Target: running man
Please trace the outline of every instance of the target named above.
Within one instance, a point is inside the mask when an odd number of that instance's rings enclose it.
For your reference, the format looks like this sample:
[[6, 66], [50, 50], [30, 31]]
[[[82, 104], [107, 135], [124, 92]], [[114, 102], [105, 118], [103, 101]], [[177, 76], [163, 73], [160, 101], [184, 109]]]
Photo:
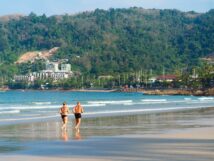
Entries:
[[70, 113], [69, 109], [64, 101], [62, 108], [61, 106], [59, 113], [60, 112], [63, 124], [61, 128], [63, 129], [61, 130], [67, 130], [68, 115]]
[[85, 112], [84, 111], [83, 107], [81, 106], [80, 102], [77, 102], [77, 105], [73, 108], [73, 112], [75, 116], [76, 124], [75, 128], [79, 133], [79, 130], [81, 122], [81, 113]]

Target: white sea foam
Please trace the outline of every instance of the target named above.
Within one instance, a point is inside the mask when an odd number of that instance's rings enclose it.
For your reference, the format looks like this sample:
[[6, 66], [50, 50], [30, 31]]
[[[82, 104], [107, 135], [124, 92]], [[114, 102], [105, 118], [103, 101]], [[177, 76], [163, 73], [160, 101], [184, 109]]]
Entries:
[[186, 101], [191, 101], [192, 99], [187, 97], [183, 99]]
[[212, 97], [202, 97], [198, 98], [198, 100], [203, 101], [210, 101], [214, 100], [214, 98]]
[[20, 106], [8, 106], [5, 108], [6, 107], [2, 108], [0, 106], [1, 109], [8, 110], [27, 110], [42, 109], [55, 109], [61, 107], [56, 105], [46, 106], [24, 106], [18, 105]]
[[121, 104], [134, 102], [131, 100], [124, 100], [110, 101], [106, 101], [102, 100], [104, 101], [88, 101], [89, 104]]
[[166, 103], [170, 103], [165, 99], [141, 99], [142, 104], [159, 104], [162, 103], [160, 104]]
[[106, 106], [106, 104], [102, 104], [101, 103], [97, 104], [84, 104], [81, 106], [86, 107], [97, 107]]
[[[61, 105], [38, 105], [30, 106], [22, 105], [24, 106], [19, 105], [17, 106], [8, 106], [5, 108], [6, 107], [1, 107], [0, 105], [0, 109], [9, 110], [35, 110], [39, 109], [37, 110], [42, 109], [57, 109], [61, 107]], [[101, 103], [97, 104], [84, 104], [81, 106], [86, 107], [97, 107], [106, 106], [106, 104], [102, 104]], [[75, 106], [76, 105], [70, 105], [67, 107], [71, 108]]]
[[160, 99], [144, 99], [140, 100], [144, 103], [142, 104], [161, 104], [166, 103], [164, 104], [169, 103], [182, 103], [193, 102], [194, 100], [188, 98], [184, 98], [184, 100], [174, 100]]
[[186, 103], [186, 101], [182, 100], [178, 101], [159, 101], [161, 102], [157, 101], [152, 102], [148, 101], [143, 102], [145, 101], [138, 102], [126, 103], [122, 104], [124, 105], [128, 105], [126, 106], [131, 105], [149, 105], [153, 104], [151, 105], [162, 104], [171, 104], [169, 103], [173, 104], [171, 103], [175, 104], [182, 103]]
[[14, 118], [10, 119], [1, 119], [0, 122], [16, 121], [20, 121], [31, 120], [36, 120], [47, 119], [59, 117], [59, 115], [52, 115], [50, 116], [45, 116], [35, 117], [21, 118], [16, 118], [12, 119]]
[[[92, 117], [97, 115], [102, 116], [102, 115], [109, 116], [115, 115], [128, 114], [147, 113], [158, 112], [175, 111], [181, 110], [194, 109], [203, 108], [207, 108], [209, 107], [199, 106], [191, 106], [193, 107], [187, 106], [189, 107], [183, 106], [179, 106], [181, 107], [176, 107], [158, 108], [154, 108], [136, 109], [118, 110], [110, 110], [104, 111], [86, 112], [82, 114], [86, 116], [92, 116]], [[50, 115], [34, 117], [16, 118], [1, 119], [0, 122], [17, 121], [35, 120], [39, 120], [46, 119], [55, 118], [59, 117], [59, 114], [53, 114], [55, 115]], [[71, 113], [69, 117], [73, 117], [73, 113], [72, 115]], [[15, 110], [12, 112], [19, 112], [18, 110], [16, 111]]]
[[52, 103], [50, 102], [32, 102], [33, 104], [38, 105], [50, 105]]
[[140, 101], [147, 102], [166, 102], [168, 100], [164, 99], [143, 99]]
[[139, 109], [123, 110], [117, 110], [107, 111], [91, 112], [86, 113], [83, 115], [100, 115], [104, 114], [102, 115], [115, 114], [120, 114], [124, 113], [122, 114], [128, 113], [130, 114], [135, 113], [139, 113], [143, 112], [141, 113], [148, 112], [160, 112], [173, 111], [178, 110], [193, 109], [204, 108], [208, 108], [203, 106], [199, 106], [189, 107], [182, 106], [180, 107], [176, 107], [160, 108], [153, 108]]
[[0, 114], [11, 114], [20, 113], [20, 110], [11, 110], [7, 111], [0, 111]]
[[184, 100], [178, 100], [174, 101], [167, 101], [167, 103], [182, 103], [191, 102], [191, 100], [188, 101]]
[[133, 102], [129, 103], [125, 103], [122, 105], [129, 105], [129, 106], [137, 104], [138, 103], [134, 103]]

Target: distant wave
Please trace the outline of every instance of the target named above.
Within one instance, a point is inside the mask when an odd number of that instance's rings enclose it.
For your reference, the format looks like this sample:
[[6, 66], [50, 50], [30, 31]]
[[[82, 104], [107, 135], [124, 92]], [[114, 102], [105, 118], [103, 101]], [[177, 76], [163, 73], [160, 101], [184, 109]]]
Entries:
[[144, 103], [142, 104], [156, 104], [171, 103], [197, 103], [202, 100], [204, 101], [207, 100], [214, 100], [214, 99], [210, 98], [199, 98], [194, 100], [194, 99], [189, 98], [185, 98], [182, 100], [175, 100], [159, 99], [144, 99], [140, 100]]
[[200, 97], [202, 98], [198, 98], [198, 100], [203, 101], [210, 101], [214, 100], [214, 98], [212, 97]]
[[0, 111], [0, 114], [11, 114], [20, 113], [20, 110], [11, 110], [7, 111]]
[[50, 105], [52, 103], [50, 102], [32, 102], [33, 104], [40, 105]]
[[49, 106], [22, 106], [18, 105], [20, 106], [11, 106], [3, 109], [6, 110], [27, 110], [42, 109], [56, 109], [60, 107], [60, 106], [55, 105]]
[[84, 107], [93, 107], [106, 106], [106, 104], [102, 104], [101, 103], [97, 104], [87, 104], [81, 105]]
[[123, 110], [106, 111], [92, 112], [85, 113], [84, 115], [100, 115], [104, 114], [102, 115], [118, 114], [122, 114], [122, 113], [124, 114], [129, 113], [129, 114], [149, 112], [159, 112], [174, 111], [192, 109], [204, 108], [208, 108], [209, 107], [200, 106], [188, 107], [184, 107], [180, 106], [182, 107], [176, 107], [160, 108], [155, 108], [151, 109], [149, 108], [143, 109]]
[[89, 104], [121, 104], [134, 102], [131, 100], [117, 100], [115, 101], [88, 101]]
[[166, 103], [170, 103], [165, 99], [141, 99], [143, 105], [144, 104], [155, 104]]
[[[15, 106], [7, 106], [5, 109], [5, 107], [2, 109], [6, 110], [30, 110], [45, 109], [58, 109], [62, 106], [60, 105], [43, 105], [35, 106], [37, 105], [31, 106], [23, 106], [19, 105], [17, 106], [13, 105]], [[93, 107], [106, 106], [106, 104], [102, 104], [101, 103], [97, 104], [84, 104], [81, 106], [86, 107]], [[74, 107], [76, 105], [68, 105], [68, 106], [70, 109]], [[0, 106], [0, 108], [1, 110], [2, 108]]]
[[35, 117], [21, 118], [16, 118], [12, 119], [14, 118], [10, 119], [1, 119], [0, 122], [16, 121], [20, 121], [31, 120], [37, 120], [46, 119], [59, 117], [59, 115], [53, 115], [51, 116], [43, 116]]
[[147, 102], [166, 102], [168, 100], [164, 99], [143, 99], [140, 101]]
[[[179, 111], [191, 109], [207, 108], [209, 107], [199, 106], [188, 107], [184, 106], [179, 106], [181, 107], [176, 107], [158, 108], [154, 108], [136, 109], [118, 110], [99, 111], [93, 112], [87, 112], [83, 113], [83, 116], [89, 117], [104, 116], [114, 116], [121, 115], [132, 114], [149, 113], [173, 111]], [[47, 119], [60, 117], [59, 114], [53, 114], [55, 115], [33, 117], [15, 118], [13, 118], [1, 119], [0, 122], [19, 121], [34, 120], [36, 120]], [[13, 112], [19, 112], [19, 110], [13, 110], [15, 111], [10, 111]], [[69, 117], [74, 117], [73, 114], [70, 114]], [[4, 112], [6, 113], [6, 111], [1, 111]], [[212, 105], [211, 107], [213, 107]]]
[[143, 102], [145, 101], [138, 102], [126, 103], [122, 104], [128, 106], [135, 105], [151, 105], [166, 104], [173, 104], [171, 103], [175, 104], [182, 103], [186, 103], [188, 102], [183, 100], [180, 100], [176, 101], [159, 101], [161, 102], [156, 101], [152, 102], [147, 101]]
[[192, 99], [187, 97], [183, 99], [186, 101], [191, 101]]

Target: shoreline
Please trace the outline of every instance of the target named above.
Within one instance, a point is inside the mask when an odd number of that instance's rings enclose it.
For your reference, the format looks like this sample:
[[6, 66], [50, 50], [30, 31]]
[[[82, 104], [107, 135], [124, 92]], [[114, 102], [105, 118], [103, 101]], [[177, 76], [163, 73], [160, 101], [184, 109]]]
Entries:
[[192, 90], [176, 89], [158, 89], [152, 90], [148, 89], [148, 90], [143, 89], [139, 89], [138, 92], [141, 92], [145, 94], [146, 95], [186, 95], [201, 96], [214, 96], [214, 88], [209, 88], [211, 89], [203, 90]]
[[214, 96], [214, 88], [212, 88], [204, 90], [195, 90], [177, 89], [142, 89], [138, 88], [128, 89], [125, 91], [122, 90], [117, 88], [113, 89], [62, 89], [58, 88], [60, 89], [7, 89], [1, 90], [0, 88], [0, 92], [13, 91], [23, 91], [21, 92], [30, 91], [45, 91], [43, 92], [51, 91], [68, 92], [120, 92], [129, 93], [134, 92], [141, 93], [145, 95], [185, 95], [192, 96], [190, 95], [197, 96]]
[[[8, 159], [13, 161], [26, 160], [64, 161], [71, 160], [99, 160], [103, 161], [112, 160], [124, 161], [133, 160], [142, 160], [142, 158], [149, 161], [154, 160], [163, 160], [168, 161], [175, 160], [184, 161], [188, 160], [193, 161], [212, 161], [214, 158], [213, 150], [214, 138], [214, 108], [210, 108], [206, 109], [199, 109], [188, 111], [172, 112], [152, 114], [141, 115], [119, 116], [115, 117], [83, 118], [80, 133], [76, 133], [73, 129], [73, 119], [69, 119], [69, 130], [64, 134], [60, 129], [62, 120], [42, 121], [35, 123], [29, 123], [13, 125], [0, 126], [1, 131], [0, 136], [0, 155], [0, 159]], [[10, 151], [4, 152], [4, 148]]]
[[[102, 119], [120, 117], [126, 117], [141, 116], [143, 117], [149, 115], [160, 115], [165, 114], [167, 115], [173, 113], [177, 114], [184, 113], [190, 113], [196, 111], [210, 111], [214, 110], [214, 107], [199, 107], [197, 108], [186, 108], [182, 109], [157, 111], [141, 112], [118, 113], [102, 114], [96, 114], [92, 115], [85, 113], [83, 115], [84, 119]], [[8, 119], [4, 119], [0, 121], [0, 129], [2, 126], [13, 125], [20, 125], [29, 124], [40, 123], [42, 118], [42, 121], [47, 122], [55, 122], [58, 120], [60, 120], [60, 115], [58, 114], [53, 114], [55, 115], [45, 116], [41, 116], [33, 118], [28, 118]], [[74, 119], [74, 115], [72, 114], [68, 114], [69, 121]]]
[[66, 89], [68, 90], [64, 89], [9, 89], [5, 90], [0, 90], [0, 92], [13, 91], [19, 91], [23, 92], [28, 91], [42, 91], [46, 92], [51, 91], [68, 92], [116, 92], [118, 91], [119, 93], [118, 89]]

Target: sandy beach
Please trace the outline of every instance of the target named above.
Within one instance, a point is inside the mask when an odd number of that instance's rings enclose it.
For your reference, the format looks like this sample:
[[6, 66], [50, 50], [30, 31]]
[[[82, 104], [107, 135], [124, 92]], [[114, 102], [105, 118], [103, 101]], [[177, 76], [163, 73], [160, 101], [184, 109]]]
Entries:
[[125, 161], [131, 160], [138, 161], [142, 160], [155, 161], [159, 160], [174, 161], [214, 161], [214, 108], [208, 108], [206, 109], [201, 109], [178, 112], [157, 113], [136, 115], [122, 116], [107, 117], [87, 118], [83, 119], [82, 125], [80, 133], [76, 133], [73, 129], [72, 118], [70, 119], [68, 132], [62, 132], [60, 129], [60, 118], [37, 122], [8, 125], [0, 125], [0, 160], [21, 161], [37, 161], [35, 160], [54, 161], [83, 160], [94, 161], [98, 160], [102, 161], [112, 160]]

